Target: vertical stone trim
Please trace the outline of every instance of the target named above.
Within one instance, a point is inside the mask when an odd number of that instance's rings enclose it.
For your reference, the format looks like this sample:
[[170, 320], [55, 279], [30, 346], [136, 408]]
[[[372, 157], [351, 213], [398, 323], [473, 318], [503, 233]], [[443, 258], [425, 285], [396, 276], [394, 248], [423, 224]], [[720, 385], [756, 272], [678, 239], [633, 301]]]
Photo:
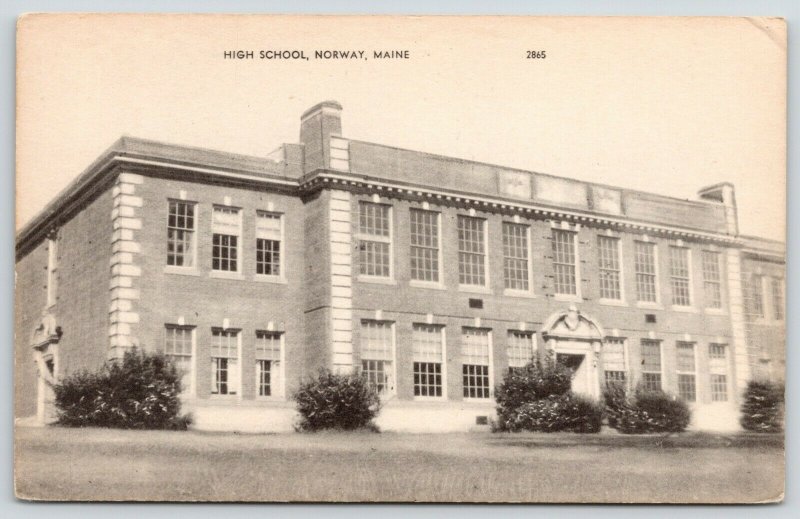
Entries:
[[350, 171], [349, 160], [349, 141], [338, 137], [330, 137], [330, 168], [348, 172]]
[[111, 277], [110, 282], [111, 301], [109, 311], [109, 346], [108, 359], [121, 358], [126, 350], [139, 344], [136, 329], [140, 319], [136, 309], [140, 295], [138, 279], [141, 275], [141, 268], [137, 264], [137, 258], [142, 249], [136, 238], [136, 232], [142, 228], [142, 220], [138, 215], [143, 204], [143, 199], [135, 194], [137, 185], [141, 185], [144, 179], [140, 174], [120, 173], [112, 190], [113, 206], [111, 217], [113, 226], [112, 243], [112, 254], [110, 262]]
[[744, 303], [741, 267], [741, 252], [737, 249], [730, 248], [726, 251], [727, 263], [727, 272], [728, 294], [733, 343], [731, 347], [735, 370], [736, 390], [735, 394], [738, 399], [751, 377], [751, 370], [750, 353], [748, 349], [744, 312]]
[[345, 191], [331, 190], [330, 195], [329, 220], [331, 255], [331, 310], [332, 332], [332, 367], [335, 372], [353, 372], [352, 295], [352, 225], [351, 193]]

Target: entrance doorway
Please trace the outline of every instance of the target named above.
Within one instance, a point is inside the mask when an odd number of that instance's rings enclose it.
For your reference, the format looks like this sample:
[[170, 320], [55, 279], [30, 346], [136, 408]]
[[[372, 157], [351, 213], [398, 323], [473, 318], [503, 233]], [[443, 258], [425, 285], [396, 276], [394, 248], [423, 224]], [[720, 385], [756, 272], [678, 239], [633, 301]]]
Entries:
[[592, 396], [594, 392], [590, 390], [589, 371], [587, 367], [589, 363], [585, 361], [586, 355], [573, 353], [556, 353], [556, 361], [560, 364], [564, 365], [572, 371], [572, 391], [577, 394]]

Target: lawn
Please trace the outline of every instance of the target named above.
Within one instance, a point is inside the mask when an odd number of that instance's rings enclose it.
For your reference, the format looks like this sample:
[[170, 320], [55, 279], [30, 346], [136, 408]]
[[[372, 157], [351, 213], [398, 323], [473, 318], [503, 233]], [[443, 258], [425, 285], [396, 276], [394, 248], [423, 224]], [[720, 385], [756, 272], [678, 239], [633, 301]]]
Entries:
[[784, 457], [781, 436], [684, 434], [665, 438], [659, 436], [507, 434], [475, 433], [433, 435], [348, 433], [250, 435], [192, 432], [140, 431], [17, 427], [15, 434], [15, 474], [17, 495], [23, 498], [57, 500], [372, 501], [651, 502], [750, 502], [779, 499], [783, 491]]

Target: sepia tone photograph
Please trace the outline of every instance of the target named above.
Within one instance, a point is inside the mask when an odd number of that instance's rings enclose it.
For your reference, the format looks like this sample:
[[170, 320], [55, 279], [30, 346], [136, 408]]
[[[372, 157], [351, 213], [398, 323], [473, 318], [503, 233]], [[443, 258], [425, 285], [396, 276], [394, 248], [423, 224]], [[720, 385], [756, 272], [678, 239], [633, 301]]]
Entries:
[[18, 499], [37, 501], [648, 503], [775, 503], [784, 499], [787, 27], [781, 18], [31, 14], [18, 19], [14, 367], [14, 481]]

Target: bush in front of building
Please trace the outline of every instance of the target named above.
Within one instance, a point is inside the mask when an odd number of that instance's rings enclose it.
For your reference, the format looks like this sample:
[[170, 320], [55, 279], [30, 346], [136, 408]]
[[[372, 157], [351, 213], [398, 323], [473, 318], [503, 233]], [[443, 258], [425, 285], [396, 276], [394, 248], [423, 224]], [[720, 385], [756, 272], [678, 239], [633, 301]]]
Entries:
[[134, 349], [125, 353], [122, 361], [112, 361], [96, 372], [82, 371], [65, 378], [62, 382], [53, 386], [57, 413], [57, 424], [70, 427], [86, 427], [90, 426], [129, 429], [161, 429], [186, 430], [191, 423], [191, 416], [180, 414], [180, 401], [178, 397], [181, 390], [180, 377], [174, 365], [161, 353], [149, 353]]
[[625, 434], [667, 433], [684, 431], [689, 425], [691, 418], [691, 412], [686, 402], [662, 391], [645, 390], [638, 387], [632, 396], [622, 384], [610, 384], [604, 392], [605, 410], [609, 426]]
[[573, 394], [571, 390], [572, 373], [569, 368], [555, 361], [551, 354], [543, 359], [536, 358], [524, 367], [511, 370], [506, 374], [502, 383], [496, 388], [495, 395], [498, 419], [494, 427], [496, 431], [528, 431], [551, 432], [562, 431], [599, 433], [602, 417], [602, 407], [590, 400]]
[[757, 432], [781, 432], [783, 428], [784, 406], [784, 385], [765, 381], [750, 381], [747, 386], [741, 408], [741, 414], [740, 423], [744, 429]]
[[380, 412], [381, 402], [377, 391], [363, 376], [355, 374], [336, 374], [326, 370], [321, 370], [317, 377], [303, 383], [293, 395], [301, 418], [296, 428], [301, 431], [317, 431], [327, 429], [349, 430], [366, 429], [377, 432], [378, 428], [372, 421]]

